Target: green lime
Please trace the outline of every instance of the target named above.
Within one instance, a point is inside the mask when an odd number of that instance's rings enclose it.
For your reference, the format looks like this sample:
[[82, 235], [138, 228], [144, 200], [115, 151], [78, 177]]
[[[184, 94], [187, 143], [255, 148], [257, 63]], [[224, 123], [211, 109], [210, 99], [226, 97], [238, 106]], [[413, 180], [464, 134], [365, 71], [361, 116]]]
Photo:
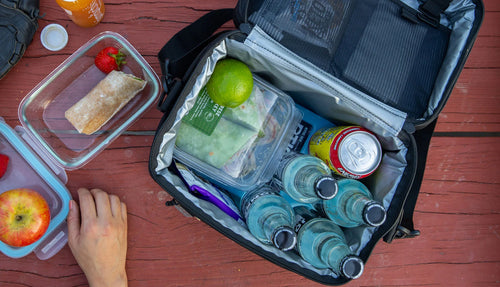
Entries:
[[206, 85], [207, 91], [211, 98], [215, 103], [225, 107], [234, 108], [245, 102], [249, 97], [253, 88], [253, 79], [252, 74], [247, 65], [240, 61], [239, 60], [226, 58], [222, 60], [218, 61], [211, 76]]

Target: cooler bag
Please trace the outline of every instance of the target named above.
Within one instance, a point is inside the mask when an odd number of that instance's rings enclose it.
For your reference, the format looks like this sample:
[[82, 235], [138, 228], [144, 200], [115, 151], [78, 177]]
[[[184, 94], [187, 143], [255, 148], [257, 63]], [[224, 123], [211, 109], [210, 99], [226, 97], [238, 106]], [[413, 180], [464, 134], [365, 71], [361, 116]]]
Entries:
[[[345, 233], [352, 251], [366, 262], [376, 243], [381, 239], [390, 243], [393, 239], [418, 236], [419, 231], [414, 228], [412, 218], [424, 171], [428, 147], [438, 115], [443, 108], [464, 65], [477, 34], [483, 17], [483, 5], [480, 0], [428, 1], [406, 0], [327, 0], [295, 1], [271, 0], [241, 0], [234, 9], [223, 9], [210, 12], [176, 34], [158, 53], [163, 75], [164, 94], [157, 107], [165, 113], [159, 124], [151, 150], [149, 169], [154, 180], [175, 199], [166, 204], [176, 205], [249, 250], [278, 265], [312, 280], [329, 285], [339, 285], [350, 281], [329, 269], [318, 269], [309, 264], [293, 251], [284, 252], [256, 240], [242, 224], [215, 205], [192, 194], [179, 170], [178, 162], [185, 164], [176, 152], [175, 142], [181, 120], [190, 110], [211, 74], [217, 61], [227, 57], [238, 59], [248, 65], [253, 74], [291, 98], [294, 104], [299, 105], [332, 122], [341, 125], [359, 125], [373, 132], [382, 144], [383, 156], [378, 169], [371, 175], [363, 180], [378, 201], [382, 202], [387, 211], [386, 223], [378, 227], [361, 227], [346, 229]], [[215, 33], [221, 25], [232, 19], [237, 29]], [[277, 146], [275, 154], [282, 154], [287, 149], [294, 149], [293, 144]], [[292, 143], [298, 133], [285, 133], [284, 137]], [[235, 187], [229, 181], [218, 186], [223, 190]], [[219, 175], [203, 173], [199, 175], [208, 180]], [[189, 167], [196, 171], [198, 167], [195, 163]], [[292, 121], [291, 125], [301, 126]]]

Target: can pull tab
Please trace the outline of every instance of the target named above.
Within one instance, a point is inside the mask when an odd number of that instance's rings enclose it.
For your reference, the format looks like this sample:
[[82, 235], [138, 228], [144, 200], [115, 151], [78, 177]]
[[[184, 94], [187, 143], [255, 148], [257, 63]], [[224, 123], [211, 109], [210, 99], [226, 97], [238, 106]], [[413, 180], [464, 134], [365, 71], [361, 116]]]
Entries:
[[348, 157], [350, 161], [350, 163], [358, 169], [366, 168], [365, 166], [369, 165], [372, 160], [373, 162], [373, 158], [369, 153], [364, 147], [364, 146], [356, 142], [351, 142], [346, 146], [348, 153], [346, 153], [346, 157]]
[[40, 147], [26, 132], [24, 128], [20, 126], [15, 126], [15, 130], [21, 137], [36, 153], [39, 156], [64, 184], [68, 183], [68, 178], [66, 173], [64, 169], [56, 164], [54, 162], [47, 154], [43, 152]]

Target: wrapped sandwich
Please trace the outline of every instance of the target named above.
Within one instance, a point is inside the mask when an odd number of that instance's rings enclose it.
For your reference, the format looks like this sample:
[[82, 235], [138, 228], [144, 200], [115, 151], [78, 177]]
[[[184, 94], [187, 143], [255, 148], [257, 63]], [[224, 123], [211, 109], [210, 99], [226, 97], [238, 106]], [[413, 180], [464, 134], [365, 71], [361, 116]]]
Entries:
[[66, 119], [81, 133], [89, 135], [97, 131], [104, 125], [132, 99], [136, 95], [146, 87], [146, 81], [129, 74], [118, 71], [112, 71], [102, 80], [84, 97], [65, 112]]

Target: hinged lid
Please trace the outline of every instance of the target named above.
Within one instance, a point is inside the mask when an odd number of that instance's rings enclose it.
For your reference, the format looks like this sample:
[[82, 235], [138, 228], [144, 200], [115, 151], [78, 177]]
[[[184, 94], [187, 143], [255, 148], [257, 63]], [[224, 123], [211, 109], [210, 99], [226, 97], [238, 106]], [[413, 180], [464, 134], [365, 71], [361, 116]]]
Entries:
[[[483, 6], [481, 0], [468, 0], [448, 6], [449, 0], [426, 0], [424, 5], [419, 5], [420, 1], [363, 0], [315, 1], [244, 0], [239, 0], [235, 10], [235, 22], [237, 26], [245, 28], [248, 24], [257, 26], [278, 42], [302, 58], [358, 90], [387, 105], [407, 114], [407, 122], [418, 128], [425, 126], [437, 117], [447, 100], [469, 53], [481, 23]], [[431, 14], [433, 21], [429, 21], [429, 7], [434, 7]]]

